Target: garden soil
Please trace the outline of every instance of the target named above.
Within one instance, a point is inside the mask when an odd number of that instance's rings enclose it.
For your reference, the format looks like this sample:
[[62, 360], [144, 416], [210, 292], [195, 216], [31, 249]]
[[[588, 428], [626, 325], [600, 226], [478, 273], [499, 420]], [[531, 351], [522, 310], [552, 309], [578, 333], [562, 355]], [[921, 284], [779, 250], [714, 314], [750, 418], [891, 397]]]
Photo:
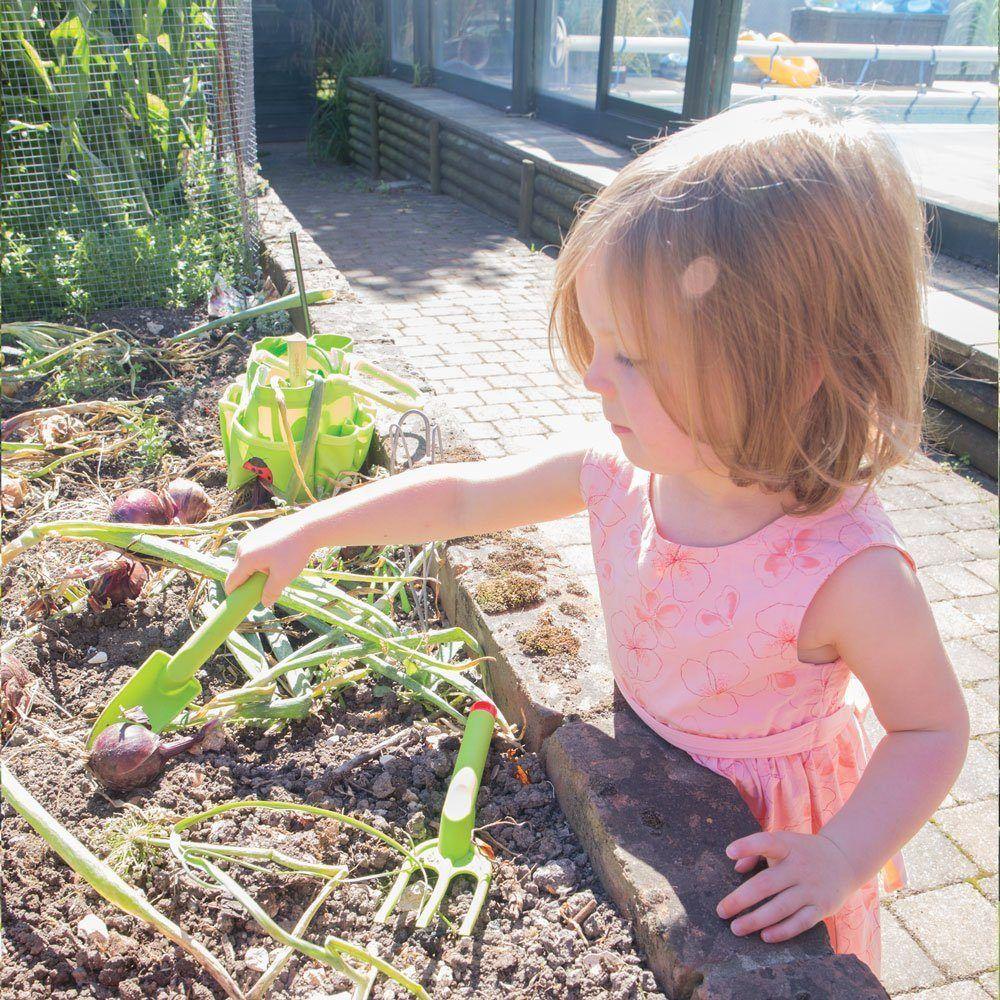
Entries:
[[[265, 799], [313, 804], [360, 818], [402, 841], [433, 837], [461, 736], [454, 726], [381, 684], [364, 682], [309, 716], [275, 731], [230, 726], [221, 749], [177, 757], [154, 783], [122, 800], [103, 794], [85, 768], [82, 749], [90, 726], [103, 704], [153, 649], [175, 650], [190, 633], [196, 582], [180, 574], [167, 586], [122, 607], [50, 619], [33, 638], [20, 640], [14, 651], [41, 684], [30, 715], [3, 747], [3, 759], [35, 798], [99, 855], [106, 856], [122, 826], [189, 815], [228, 800]], [[193, 839], [272, 847], [349, 867], [352, 879], [335, 890], [307, 933], [316, 942], [331, 934], [371, 948], [422, 983], [434, 998], [501, 1000], [536, 998], [661, 998], [637, 951], [628, 924], [610, 903], [560, 809], [537, 756], [498, 736], [493, 741], [478, 801], [479, 837], [495, 853], [493, 885], [473, 935], [459, 939], [445, 919], [416, 931], [417, 892], [407, 893], [389, 924], [375, 927], [371, 920], [399, 858], [380, 842], [332, 819], [237, 809], [190, 831]], [[3, 810], [3, 956], [0, 965], [0, 995], [13, 998], [209, 998], [223, 995], [217, 984], [181, 951], [145, 925], [113, 908], [82, 882], [6, 804]], [[236, 340], [203, 371], [183, 373], [155, 391], [165, 397], [159, 412], [168, 425], [169, 452], [154, 475], [123, 465], [112, 474], [91, 466], [90, 478], [116, 490], [189, 473], [208, 489], [216, 517], [238, 509], [241, 500], [227, 494], [215, 408], [220, 390], [243, 367], [247, 342]], [[130, 854], [127, 875], [163, 911], [217, 955], [244, 990], [258, 978], [261, 951], [272, 959], [280, 949], [232, 899], [194, 883], [168, 853]], [[97, 552], [95, 545], [50, 541], [22, 556], [3, 574], [4, 637], [25, 628], [21, 610], [41, 581]], [[313, 878], [231, 870], [274, 919], [289, 930], [320, 888]], [[349, 1000], [349, 982], [329, 968], [295, 957], [268, 995], [313, 1000]], [[58, 498], [58, 517], [99, 517], [102, 503], [82, 486]], [[339, 778], [334, 769], [390, 735], [409, 729], [412, 736]], [[239, 675], [230, 657], [218, 654], [206, 667], [208, 692], [236, 685]], [[103, 950], [86, 938], [79, 921], [91, 912], [104, 919], [111, 936]], [[454, 924], [470, 900], [469, 886], [458, 883], [442, 912]], [[36, 511], [4, 520], [4, 541], [52, 513]], [[371, 995], [380, 1000], [409, 994], [381, 976]], [[111, 318], [113, 325], [147, 328], [147, 310]], [[192, 316], [155, 317], [182, 329]]]

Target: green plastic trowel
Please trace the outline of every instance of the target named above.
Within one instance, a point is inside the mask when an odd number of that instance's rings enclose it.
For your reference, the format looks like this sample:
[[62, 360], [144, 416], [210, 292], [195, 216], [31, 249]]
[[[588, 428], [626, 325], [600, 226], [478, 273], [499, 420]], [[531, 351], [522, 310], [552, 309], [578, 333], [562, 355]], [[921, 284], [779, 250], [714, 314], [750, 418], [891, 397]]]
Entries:
[[374, 917], [376, 923], [385, 923], [404, 892], [411, 876], [418, 868], [435, 872], [438, 876], [429, 898], [417, 915], [416, 928], [426, 928], [443, 901], [451, 882], [459, 876], [470, 876], [475, 882], [473, 897], [458, 930], [461, 937], [470, 934], [487, 897], [492, 871], [491, 860], [473, 839], [476, 811], [476, 801], [497, 715], [496, 707], [491, 702], [477, 702], [471, 708], [442, 810], [438, 836], [415, 846]]
[[87, 743], [89, 748], [105, 728], [122, 721], [128, 711], [139, 708], [144, 712], [150, 728], [158, 733], [171, 723], [184, 708], [201, 694], [201, 685], [194, 675], [260, 601], [267, 578], [266, 574], [256, 573], [232, 592], [173, 655], [160, 650], [154, 651], [109, 702], [92, 727]]

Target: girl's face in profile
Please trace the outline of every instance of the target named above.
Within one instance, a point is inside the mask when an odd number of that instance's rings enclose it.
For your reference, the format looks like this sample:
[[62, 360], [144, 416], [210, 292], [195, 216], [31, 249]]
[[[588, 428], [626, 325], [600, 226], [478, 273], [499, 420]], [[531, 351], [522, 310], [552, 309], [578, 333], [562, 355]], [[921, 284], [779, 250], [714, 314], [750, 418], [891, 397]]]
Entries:
[[[691, 438], [672, 420], [658, 400], [649, 379], [650, 367], [656, 361], [643, 357], [638, 343], [628, 336], [627, 331], [617, 329], [611, 307], [612, 289], [608, 285], [600, 254], [596, 252], [584, 265], [576, 279], [576, 293], [581, 315], [593, 342], [594, 352], [583, 380], [584, 387], [600, 396], [605, 416], [621, 443], [624, 453], [632, 464], [660, 475], [685, 474], [706, 468], [697, 456]], [[708, 460], [714, 457], [707, 445], [702, 445], [702, 453]]]

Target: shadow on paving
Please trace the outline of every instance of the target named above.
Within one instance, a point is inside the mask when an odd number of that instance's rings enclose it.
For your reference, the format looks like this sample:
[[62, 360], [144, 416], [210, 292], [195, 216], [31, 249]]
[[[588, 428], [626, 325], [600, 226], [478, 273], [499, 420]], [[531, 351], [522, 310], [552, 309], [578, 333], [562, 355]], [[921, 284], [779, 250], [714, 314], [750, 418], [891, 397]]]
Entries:
[[504, 254], [496, 252], [515, 235], [510, 225], [482, 214], [449, 197], [432, 195], [427, 189], [416, 185], [380, 191], [375, 181], [355, 167], [311, 161], [304, 143], [272, 144], [260, 149], [261, 171], [281, 200], [353, 285], [378, 298], [388, 297], [400, 301], [431, 296], [462, 285], [488, 289], [508, 288], [512, 275]]

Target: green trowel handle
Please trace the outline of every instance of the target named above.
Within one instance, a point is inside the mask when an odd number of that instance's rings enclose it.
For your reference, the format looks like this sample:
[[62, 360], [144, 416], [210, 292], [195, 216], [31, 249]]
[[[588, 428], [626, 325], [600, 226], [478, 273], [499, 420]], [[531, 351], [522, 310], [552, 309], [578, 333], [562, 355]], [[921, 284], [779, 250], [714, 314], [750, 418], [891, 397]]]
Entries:
[[263, 573], [255, 573], [225, 598], [213, 614], [204, 621], [201, 625], [171, 658], [162, 675], [162, 685], [169, 690], [185, 684], [225, 641], [233, 630], [242, 623], [253, 608], [260, 602], [267, 576]]
[[470, 711], [442, 812], [439, 833], [438, 847], [442, 855], [457, 864], [465, 862], [473, 852], [472, 833], [475, 822], [475, 806], [484, 765], [489, 749], [496, 717], [496, 708], [488, 702], [477, 702]]

